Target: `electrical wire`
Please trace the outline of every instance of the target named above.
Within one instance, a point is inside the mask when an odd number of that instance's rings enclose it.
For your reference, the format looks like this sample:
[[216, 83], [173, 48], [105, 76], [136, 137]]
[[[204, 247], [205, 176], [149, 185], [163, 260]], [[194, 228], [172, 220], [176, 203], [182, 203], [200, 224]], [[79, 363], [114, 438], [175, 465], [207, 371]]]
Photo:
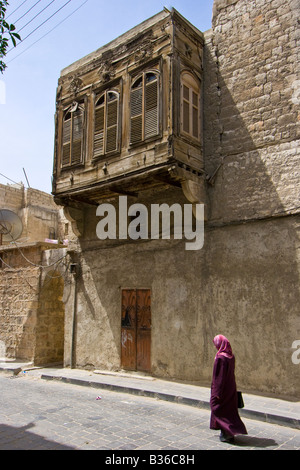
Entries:
[[69, 255], [67, 254], [66, 254], [53, 263], [48, 265], [42, 265], [34, 263], [25, 256], [21, 249], [11, 235], [12, 241], [11, 243], [15, 245], [18, 250], [23, 258], [31, 265], [35, 267], [41, 268], [43, 269], [48, 268], [54, 266], [62, 260], [66, 258]]
[[[44, 21], [39, 25], [24, 38], [23, 38], [21, 42], [20, 42], [15, 46], [17, 47], [21, 44], [29, 37], [45, 24], [51, 19], [64, 8], [73, 0], [69, 0]], [[6, 57], [13, 49], [14, 51], [15, 47], [10, 49], [9, 49], [6, 54]]]
[[53, 0], [40, 11], [30, 20], [23, 26], [19, 29], [18, 28], [18, 33], [19, 33], [27, 26], [33, 21], [42, 13], [53, 3], [55, 3], [53, 2], [57, 0]]
[[6, 20], [15, 13], [18, 9], [22, 7], [22, 5], [28, 1], [29, 0], [24, 0], [15, 10], [8, 15], [6, 16]]
[[4, 175], [5, 174], [0, 173], [0, 177], [1, 176], [5, 178], [15, 184], [20, 185], [18, 186], [23, 186], [23, 185], [22, 183], [18, 183]]
[[49, 34], [64, 22], [74, 14], [83, 6], [90, 0], [85, 0], [83, 3], [67, 16], [50, 30], [37, 40], [21, 52], [12, 59], [6, 63], [8, 64], [15, 60], [16, 59], [32, 47]]
[[68, 256], [68, 252], [63, 256], [54, 262], [54, 263], [46, 265], [42, 265], [35, 263], [28, 259], [22, 251], [18, 244], [16, 240], [10, 232], [9, 228], [8, 228], [1, 212], [0, 210], [0, 218], [2, 218], [2, 222], [0, 219], [0, 224], [5, 230], [6, 228], [6, 233], [10, 236], [11, 240], [11, 244], [15, 245], [18, 250], [23, 258], [31, 265], [35, 267], [42, 268], [47, 268], [51, 267], [55, 265]]
[[[54, 271], [60, 273], [57, 275], [52, 275], [49, 273], [45, 273], [45, 279], [43, 284], [43, 288], [47, 287], [50, 283], [52, 279], [64, 279], [65, 286], [68, 282], [67, 277], [69, 266], [70, 263], [64, 263], [65, 270], [61, 272], [59, 272], [59, 266], [62, 262], [63, 260], [60, 261], [58, 261]], [[19, 268], [13, 267], [4, 261], [3, 257], [1, 255], [0, 257], [0, 266], [5, 265], [5, 267], [11, 270], [20, 274], [20, 266]], [[38, 292], [40, 288], [39, 285], [34, 287], [31, 284], [28, 280], [26, 276], [22, 276], [22, 278], [29, 286], [32, 289], [36, 292]], [[51, 272], [54, 270], [50, 271]]]
[[41, 3], [39, 2], [43, 0], [38, 0], [35, 4], [20, 17], [18, 19], [13, 21], [14, 23], [15, 24], [24, 17], [39, 3]]

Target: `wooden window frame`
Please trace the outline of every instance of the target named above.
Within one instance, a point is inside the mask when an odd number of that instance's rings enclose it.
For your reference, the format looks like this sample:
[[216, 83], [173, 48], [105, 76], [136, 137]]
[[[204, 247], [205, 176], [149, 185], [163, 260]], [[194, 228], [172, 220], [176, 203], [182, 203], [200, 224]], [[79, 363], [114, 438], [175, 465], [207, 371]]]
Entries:
[[[100, 93], [95, 96], [94, 105], [94, 114], [93, 137], [93, 159], [98, 159], [104, 156], [114, 154], [120, 152], [120, 114], [121, 116], [120, 107], [120, 94], [119, 90], [113, 89], [108, 89]], [[96, 130], [97, 122], [97, 112], [101, 111], [103, 108], [103, 118], [102, 137], [97, 139], [96, 135], [97, 129]], [[116, 101], [116, 118], [113, 124], [109, 125], [109, 104]], [[115, 129], [115, 147], [111, 149], [109, 147], [110, 142], [109, 135], [109, 131]], [[109, 94], [116, 95], [116, 100], [109, 101]], [[98, 104], [101, 99], [103, 99], [103, 104]], [[100, 148], [96, 149], [97, 145]], [[100, 133], [100, 127], [98, 134]], [[102, 145], [101, 142], [101, 138], [102, 140]]]
[[[151, 140], [160, 136], [160, 113], [161, 103], [160, 80], [160, 72], [156, 69], [148, 69], [141, 72], [132, 78], [132, 83], [130, 89], [130, 145], [137, 145], [146, 141]], [[133, 94], [139, 91], [137, 90], [141, 90], [141, 100], [140, 104], [136, 98], [135, 106], [133, 106], [134, 98]], [[156, 106], [153, 106], [153, 91], [151, 92], [150, 87], [155, 83], [156, 85], [154, 93], [156, 96]], [[154, 74], [156, 78], [147, 83], [147, 77]], [[134, 85], [139, 81], [141, 81], [141, 86], [139, 87]], [[151, 107], [147, 110], [147, 100]], [[135, 120], [135, 130], [133, 126]]]
[[[201, 139], [201, 117], [200, 113], [201, 107], [201, 97], [200, 82], [190, 71], [185, 71], [181, 73], [181, 78], [180, 111], [180, 131], [182, 135], [190, 139], [191, 138], [199, 143]], [[196, 96], [196, 102], [194, 101]], [[196, 128], [197, 132], [194, 132]]]
[[[72, 167], [82, 165], [84, 161], [85, 125], [85, 101], [76, 101], [66, 108], [63, 113], [62, 128], [61, 160], [61, 168], [63, 169]], [[75, 120], [77, 111], [81, 111], [79, 115], [81, 119], [81, 128], [78, 133], [76, 129], [76, 124]], [[68, 131], [66, 128], [66, 116], [70, 114], [69, 122], [70, 120], [70, 128]], [[80, 152], [79, 156], [74, 154], [76, 146], [80, 142]], [[65, 152], [69, 145], [69, 160], [66, 159]], [[64, 136], [66, 132], [69, 139]]]

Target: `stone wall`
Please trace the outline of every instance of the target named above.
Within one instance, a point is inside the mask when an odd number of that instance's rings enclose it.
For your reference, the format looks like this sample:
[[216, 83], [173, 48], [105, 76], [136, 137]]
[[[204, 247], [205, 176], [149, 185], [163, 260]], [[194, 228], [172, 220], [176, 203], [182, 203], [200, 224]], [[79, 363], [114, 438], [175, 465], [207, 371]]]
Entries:
[[[275, 394], [279, 396], [298, 396], [299, 367], [292, 362], [292, 344], [299, 336], [298, 312], [299, 298], [299, 284], [294, 246], [297, 244], [296, 221], [293, 217], [218, 227], [208, 227], [205, 233], [204, 247], [198, 251], [185, 251], [185, 240], [105, 241], [96, 240], [96, 210], [90, 209], [86, 214], [85, 236], [81, 239], [80, 272], [78, 279], [70, 279], [63, 294], [66, 303], [65, 338], [65, 365], [70, 366], [70, 350], [74, 351], [73, 360], [77, 367], [117, 370], [121, 367], [121, 293], [123, 288], [151, 288], [152, 329], [151, 334], [151, 373], [156, 376], [210, 385], [215, 350], [211, 341], [216, 334], [222, 333], [229, 337], [236, 355], [236, 375], [239, 386], [244, 390]], [[76, 310], [74, 314], [75, 281], [77, 292]], [[174, 201], [178, 201], [178, 193], [172, 190]]]
[[36, 331], [36, 348], [34, 360], [35, 364], [49, 364], [62, 363], [64, 355], [64, 314], [65, 310], [63, 301], [64, 279], [60, 271], [50, 269], [45, 276], [39, 294], [39, 302], [37, 314]]
[[[7, 209], [16, 213], [21, 220], [23, 229], [18, 241], [24, 243], [29, 243], [39, 241], [45, 241], [45, 239], [54, 239], [62, 241], [66, 238], [68, 239], [73, 237], [71, 227], [66, 234], [66, 226], [68, 222], [64, 216], [62, 208], [56, 205], [52, 195], [46, 193], [32, 188], [25, 189], [21, 184], [19, 186], [11, 185], [4, 185], [0, 184], [0, 209]], [[2, 243], [7, 245], [13, 241], [11, 240]]]
[[[28, 264], [17, 249], [5, 253], [1, 253], [0, 286], [1, 311], [0, 318], [0, 339], [2, 346], [2, 358], [18, 358], [23, 360], [33, 361], [35, 353], [35, 337], [36, 319], [38, 307], [39, 293], [39, 284], [40, 272], [39, 268]], [[33, 248], [24, 249], [23, 254], [35, 263], [41, 263], [41, 255], [40, 251]]]
[[26, 189], [21, 184], [17, 186], [11, 185], [0, 185], [0, 209], [7, 209], [12, 211], [21, 219], [23, 230], [18, 240], [6, 240], [0, 248], [0, 357], [4, 359], [20, 359], [33, 362], [37, 364], [44, 364], [62, 362], [64, 349], [64, 305], [62, 300], [64, 285], [64, 278], [67, 268], [65, 256], [67, 251], [58, 244], [45, 243], [45, 239], [55, 239], [56, 242], [68, 239], [76, 244], [76, 240], [71, 225], [64, 216], [63, 209], [54, 203], [53, 196], [33, 188]]
[[24, 205], [24, 188], [21, 184], [17, 186], [0, 184], [0, 201], [1, 207], [10, 210], [14, 210], [19, 211]]
[[299, 312], [299, 271], [300, 257], [298, 240], [299, 232], [300, 187], [299, 168], [300, 157], [299, 136], [300, 117], [299, 110], [299, 19], [300, 5], [298, 1], [256, 0], [249, 2], [238, 0], [215, 0], [212, 29], [205, 34], [204, 133], [205, 165], [208, 176], [208, 190], [210, 209], [207, 237], [209, 253], [208, 265], [211, 294], [208, 305], [212, 324], [215, 320], [222, 331], [226, 331], [234, 344], [242, 369], [238, 373], [243, 385], [267, 392], [296, 395], [300, 368], [291, 361], [292, 343], [300, 337]]
[[208, 344], [213, 332], [225, 334], [230, 340], [236, 357], [236, 374], [239, 386], [245, 389], [284, 396], [299, 397], [300, 366], [292, 362], [292, 343], [300, 338], [299, 311], [299, 250], [298, 245], [299, 217], [284, 217], [209, 229], [206, 235], [206, 261], [203, 276], [204, 289], [200, 295], [203, 305], [204, 336], [209, 331]]
[[251, 2], [216, 0], [214, 4], [213, 29], [205, 34], [206, 41], [205, 56], [206, 66], [204, 99], [205, 103], [204, 124], [205, 163], [207, 174], [212, 175], [217, 171], [213, 180], [214, 186], [209, 188], [211, 206], [210, 220], [215, 221], [230, 222], [293, 213], [299, 209], [300, 182], [299, 175], [299, 139], [300, 120], [299, 105], [300, 101], [299, 30], [298, 21], [300, 10], [299, 2], [291, 0], [286, 2], [257, 0]]
[[51, 239], [63, 239], [62, 233], [62, 227], [60, 226], [59, 213], [58, 208], [54, 202], [52, 195], [43, 192], [32, 188], [30, 188], [25, 191], [25, 203], [21, 213], [22, 220], [24, 221], [24, 228], [23, 237], [25, 236], [28, 241]]
[[16, 248], [2, 248], [0, 255], [1, 259], [0, 278], [0, 333], [1, 359], [16, 359], [28, 361], [37, 364], [62, 363], [64, 346], [64, 305], [62, 300], [64, 285], [64, 276], [66, 269], [65, 259], [66, 249], [50, 250], [45, 251], [42, 244], [37, 243], [29, 246], [20, 245]]

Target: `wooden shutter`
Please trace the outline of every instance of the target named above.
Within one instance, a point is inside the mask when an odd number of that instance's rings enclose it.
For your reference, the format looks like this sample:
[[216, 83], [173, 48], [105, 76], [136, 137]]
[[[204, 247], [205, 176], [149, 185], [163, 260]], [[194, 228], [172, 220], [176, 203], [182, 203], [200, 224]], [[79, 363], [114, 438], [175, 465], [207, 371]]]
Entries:
[[145, 96], [145, 138], [149, 138], [158, 134], [158, 83], [157, 76], [154, 74], [150, 73], [146, 75]]
[[100, 104], [96, 105], [95, 111], [94, 138], [94, 156], [95, 158], [104, 154], [104, 110], [105, 102], [103, 98], [103, 101], [99, 100]]
[[182, 96], [183, 103], [182, 104], [182, 113], [183, 111], [182, 118], [182, 127], [184, 132], [189, 133], [190, 131], [190, 123], [189, 125], [190, 117], [190, 112], [189, 93], [189, 88], [185, 85], [183, 85]]
[[192, 133], [195, 138], [198, 138], [199, 136], [199, 95], [192, 90]]
[[198, 140], [200, 139], [200, 130], [199, 126], [200, 122], [200, 85], [193, 76], [189, 73], [184, 73], [182, 76], [182, 95], [181, 110], [182, 114], [181, 119], [181, 128], [183, 132], [194, 138]]
[[83, 132], [83, 110], [79, 107], [73, 114], [72, 144], [71, 155], [71, 164], [73, 165], [81, 163], [82, 159], [82, 144], [83, 138], [82, 140]]
[[78, 164], [82, 162], [83, 144], [83, 140], [84, 112], [83, 108], [78, 105], [78, 103], [73, 103], [72, 105], [66, 113], [63, 122], [62, 145], [62, 167], [65, 167]]
[[118, 118], [118, 111], [119, 105], [118, 94], [110, 92], [107, 95], [107, 112], [106, 135], [106, 152], [111, 152], [117, 150], [117, 140]]
[[63, 139], [62, 154], [62, 167], [70, 165], [71, 142], [71, 127], [72, 117], [71, 113], [67, 113], [64, 119], [63, 124], [63, 134], [62, 141]]
[[106, 91], [97, 102], [95, 108], [94, 141], [94, 158], [104, 155], [105, 153], [109, 153], [118, 150], [118, 137], [119, 115], [119, 93], [111, 91]]
[[143, 91], [142, 82], [138, 81], [140, 82], [136, 88], [132, 88], [131, 95], [131, 137], [130, 141], [133, 143], [139, 142], [143, 140]]
[[135, 143], [140, 142], [159, 133], [159, 84], [158, 75], [153, 72], [148, 72], [142, 74], [133, 84], [131, 92], [131, 137], [130, 142]]

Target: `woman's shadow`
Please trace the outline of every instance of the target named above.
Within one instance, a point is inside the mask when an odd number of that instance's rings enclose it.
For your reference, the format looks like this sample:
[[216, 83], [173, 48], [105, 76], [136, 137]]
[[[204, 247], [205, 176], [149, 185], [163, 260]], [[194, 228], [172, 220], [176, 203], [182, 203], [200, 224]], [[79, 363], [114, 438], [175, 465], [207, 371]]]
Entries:
[[261, 438], [245, 435], [238, 435], [240, 436], [235, 436], [234, 440], [233, 445], [241, 447], [253, 447], [262, 448], [273, 447], [278, 446], [278, 443], [273, 439], [265, 438]]

